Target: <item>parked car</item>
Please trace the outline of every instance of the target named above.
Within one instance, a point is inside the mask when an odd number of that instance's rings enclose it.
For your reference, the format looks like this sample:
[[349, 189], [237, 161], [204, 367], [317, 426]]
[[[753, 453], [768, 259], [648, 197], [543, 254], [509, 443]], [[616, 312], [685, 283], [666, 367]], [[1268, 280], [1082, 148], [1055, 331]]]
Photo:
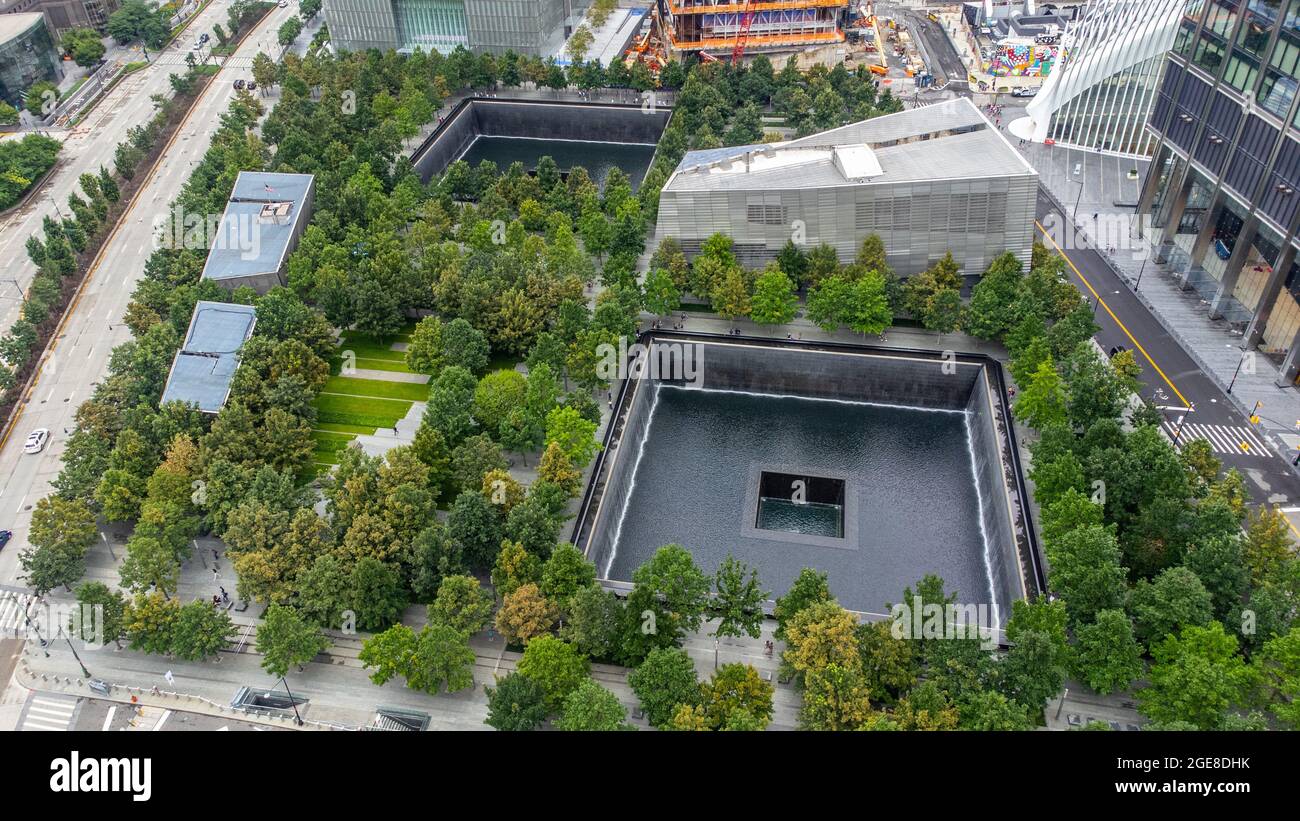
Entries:
[[40, 452], [45, 446], [48, 441], [50, 433], [48, 429], [40, 428], [31, 432], [27, 438], [24, 447], [24, 454], [34, 454]]
[[204, 43], [200, 40], [194, 43], [191, 50], [197, 51], [202, 50]]
[[199, 43], [206, 43], [210, 38], [209, 34], [205, 32], [199, 35]]
[[246, 85], [246, 81], [243, 79], [236, 79], [233, 84], [233, 86], [236, 90], [240, 90], [244, 89]]
[[1030, 88], [1017, 88], [1012, 90], [1011, 94], [1013, 97], [1028, 98], [1035, 97], [1037, 92], [1036, 89]]
[[257, 85], [255, 81], [249, 80], [246, 84], [245, 88], [249, 91], [253, 91], [257, 90]]
[[278, 4], [279, 9], [280, 8], [286, 8], [290, 5], [289, 4], [286, 0], [281, 0]]
[[4, 547], [12, 537], [12, 531], [8, 530], [0, 530], [0, 550]]

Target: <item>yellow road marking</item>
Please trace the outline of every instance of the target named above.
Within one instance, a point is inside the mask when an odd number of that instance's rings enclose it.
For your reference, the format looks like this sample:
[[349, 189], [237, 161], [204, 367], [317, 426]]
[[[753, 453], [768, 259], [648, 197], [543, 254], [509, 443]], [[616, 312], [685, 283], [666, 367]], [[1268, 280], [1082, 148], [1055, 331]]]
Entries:
[[1055, 241], [1041, 224], [1035, 219], [1035, 223], [1045, 238], [1057, 251], [1092, 295], [1148, 362], [1154, 370], [1165, 382], [1186, 408], [1192, 404], [1186, 399], [1148, 353], [1127, 328], [1118, 318], [1096, 290], [1083, 275], [1067, 254]]

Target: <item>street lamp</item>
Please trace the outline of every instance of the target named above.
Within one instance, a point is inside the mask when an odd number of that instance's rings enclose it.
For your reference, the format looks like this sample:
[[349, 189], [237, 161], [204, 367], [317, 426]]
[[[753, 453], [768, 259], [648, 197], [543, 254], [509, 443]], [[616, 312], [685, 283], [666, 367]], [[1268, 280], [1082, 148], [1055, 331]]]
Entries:
[[1231, 380], [1229, 386], [1227, 386], [1226, 393], [1231, 394], [1237, 377], [1247, 356], [1252, 353], [1248, 350], [1242, 353]]
[[1077, 226], [1077, 212], [1081, 199], [1082, 193], [1084, 189], [1084, 182], [1081, 176], [1081, 163], [1076, 163], [1073, 172], [1075, 179], [1071, 180], [1080, 186], [1079, 190], [1073, 210], [1072, 216], [1072, 220]]
[[92, 678], [91, 674], [86, 667], [78, 655], [72, 642], [66, 631], [61, 626], [60, 631], [68, 645], [71, 652], [81, 668], [83, 675], [86, 679]]
[[288, 693], [295, 717], [296, 724], [299, 726], [303, 726], [304, 722], [301, 718], [296, 706], [296, 700], [294, 699], [287, 683], [287, 678], [283, 675], [280, 682], [284, 684], [287, 693]]
[[1140, 282], [1146, 265], [1148, 260], [1146, 256], [1144, 256], [1134, 287], [1135, 294], [1140, 288]]
[[1175, 431], [1172, 443], [1173, 447], [1177, 448], [1183, 426], [1187, 414], [1179, 415], [1178, 421], [1178, 425]]
[[28, 612], [30, 603], [25, 603], [23, 607], [23, 616], [29, 629], [35, 633], [38, 639], [45, 656], [47, 659], [50, 655], [48, 648], [48, 642], [41, 635], [38, 626], [32, 622]]

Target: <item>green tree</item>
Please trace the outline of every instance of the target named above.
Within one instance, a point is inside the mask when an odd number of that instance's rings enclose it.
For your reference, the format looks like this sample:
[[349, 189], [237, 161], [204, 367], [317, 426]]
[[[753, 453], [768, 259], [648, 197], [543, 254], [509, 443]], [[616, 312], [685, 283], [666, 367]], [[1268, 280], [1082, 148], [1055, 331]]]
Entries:
[[488, 700], [488, 715], [484, 722], [498, 731], [525, 731], [537, 729], [545, 722], [548, 713], [545, 702], [545, 695], [540, 685], [530, 678], [514, 671], [497, 680], [496, 687], [485, 687]]
[[1014, 403], [1013, 410], [1015, 416], [1032, 427], [1041, 429], [1051, 425], [1064, 423], [1067, 419], [1066, 394], [1061, 378], [1049, 359], [1039, 364], [1028, 385], [1024, 387]]
[[758, 324], [771, 325], [778, 325], [790, 322], [795, 317], [797, 302], [794, 283], [775, 263], [767, 267], [758, 277], [755, 283], [750, 314], [750, 318]]
[[614, 653], [623, 612], [623, 605], [616, 595], [594, 584], [579, 589], [569, 600], [567, 618], [560, 631], [562, 638], [574, 645], [579, 651], [595, 659], [610, 659]]
[[1150, 685], [1138, 691], [1139, 710], [1155, 722], [1185, 721], [1203, 731], [1221, 726], [1227, 710], [1244, 702], [1253, 683], [1252, 671], [1239, 654], [1236, 639], [1225, 633], [1222, 623], [1212, 622], [1205, 626], [1188, 626], [1179, 636], [1170, 635], [1159, 641], [1152, 648], [1154, 663], [1149, 672]]
[[675, 648], [657, 648], [650, 651], [640, 665], [628, 675], [628, 684], [636, 695], [647, 720], [651, 725], [662, 729], [666, 728], [681, 704], [696, 705], [700, 698], [699, 683], [694, 663], [683, 649]]
[[19, 561], [28, 582], [40, 596], [61, 585], [71, 591], [70, 585], [84, 575], [86, 551], [96, 536], [94, 516], [84, 500], [66, 500], [58, 496], [48, 496], [38, 500], [32, 515], [28, 539], [31, 546], [19, 554]]
[[257, 631], [256, 645], [258, 653], [263, 656], [261, 665], [267, 673], [276, 678], [282, 678], [295, 666], [301, 671], [303, 665], [328, 648], [329, 642], [317, 627], [308, 623], [291, 608], [275, 605], [271, 605], [266, 611]]
[[1061, 537], [1055, 544], [1047, 544], [1046, 549], [1051, 566], [1051, 585], [1063, 598], [1073, 624], [1084, 623], [1094, 619], [1101, 610], [1120, 608], [1126, 593], [1126, 570], [1121, 565], [1121, 553], [1114, 534], [1106, 527], [1093, 525], [1074, 530]]
[[[76, 597], [81, 608], [73, 613], [70, 629], [77, 638], [91, 643], [112, 641], [120, 648], [120, 640], [125, 631], [126, 600], [119, 592], [112, 590], [104, 583], [95, 581], [82, 583], [76, 590]], [[90, 608], [89, 612], [93, 617], [89, 619], [82, 618], [85, 608]]]
[[753, 639], [759, 637], [764, 616], [762, 605], [772, 594], [762, 589], [756, 569], [741, 562], [729, 553], [715, 573], [714, 585], [715, 597], [710, 600], [707, 611], [709, 618], [720, 620], [713, 634], [716, 637], [749, 635]]
[[172, 651], [172, 635], [180, 606], [177, 601], [164, 598], [159, 592], [147, 594], [137, 594], [133, 600], [127, 604], [124, 613], [124, 624], [129, 646], [133, 649], [152, 654], [166, 654]]
[[552, 636], [541, 636], [529, 642], [517, 666], [518, 672], [536, 682], [543, 690], [548, 711], [553, 713], [561, 710], [568, 695], [580, 686], [588, 675], [589, 661], [572, 646]]
[[823, 330], [829, 333], [838, 329], [843, 322], [846, 310], [851, 301], [852, 284], [841, 276], [829, 276], [810, 289], [807, 300], [807, 318]]
[[300, 18], [295, 17], [291, 17], [284, 22], [277, 31], [277, 42], [283, 46], [287, 46], [296, 40], [302, 30], [302, 22]]
[[1268, 641], [1256, 663], [1261, 682], [1272, 696], [1271, 709], [1279, 719], [1292, 729], [1300, 728], [1300, 625]]
[[59, 98], [57, 85], [47, 81], [38, 81], [30, 86], [25, 93], [24, 100], [24, 106], [28, 112], [37, 117], [44, 117], [54, 112], [58, 104]]
[[464, 575], [451, 575], [443, 578], [434, 601], [426, 610], [430, 623], [441, 623], [470, 636], [483, 629], [490, 622], [493, 606], [492, 595], [475, 577]]
[[199, 599], [180, 608], [177, 614], [172, 637], [172, 653], [183, 660], [200, 661], [216, 657], [225, 646], [228, 639], [235, 630], [227, 610], [214, 606], [210, 601]]
[[700, 705], [703, 709], [706, 726], [716, 730], [727, 729], [738, 712], [742, 712], [758, 723], [756, 729], [765, 728], [771, 718], [773, 710], [772, 699], [774, 688], [772, 683], [763, 679], [755, 668], [747, 664], [731, 663], [718, 668], [711, 680], [704, 682], [700, 685], [701, 695]]
[[468, 636], [446, 625], [434, 623], [427, 626], [418, 634], [410, 670], [405, 676], [408, 687], [432, 694], [464, 690], [474, 685], [473, 672], [476, 657], [468, 642]]
[[810, 568], [803, 568], [787, 593], [776, 600], [774, 614], [778, 624], [774, 637], [779, 640], [785, 640], [785, 630], [791, 620], [803, 610], [815, 604], [832, 601], [833, 597], [830, 593], [827, 574]]
[[750, 290], [744, 272], [737, 266], [729, 268], [709, 292], [709, 299], [713, 310], [721, 318], [730, 320], [749, 315], [751, 311], [751, 303]]
[[893, 314], [889, 303], [884, 275], [871, 269], [850, 286], [847, 294], [849, 301], [846, 307], [845, 322], [853, 331], [863, 334], [880, 334], [893, 323]]
[[1262, 506], [1249, 518], [1246, 539], [1243, 546], [1244, 557], [1253, 581], [1257, 585], [1266, 582], [1277, 575], [1279, 570], [1294, 554], [1294, 546], [1285, 515], [1274, 508]]
[[559, 545], [542, 566], [541, 592], [563, 611], [567, 612], [574, 596], [581, 590], [595, 584], [596, 572], [594, 564], [587, 559], [577, 547], [567, 542]]
[[596, 424], [585, 418], [573, 407], [566, 406], [553, 409], [547, 414], [545, 429], [545, 441], [548, 446], [553, 443], [557, 445], [561, 451], [575, 468], [582, 469], [588, 465], [602, 445], [595, 439]]
[[709, 599], [710, 581], [696, 565], [689, 551], [676, 543], [659, 547], [653, 557], [633, 571], [632, 580], [636, 586], [645, 588], [654, 598], [661, 602], [678, 627], [688, 630], [697, 630], [702, 623]]
[[1142, 672], [1141, 649], [1135, 638], [1132, 625], [1128, 617], [1122, 610], [1108, 609], [1097, 612], [1093, 623], [1079, 625], [1075, 631], [1077, 642], [1074, 668], [1076, 676], [1091, 688], [1102, 695], [1127, 689]]
[[1178, 633], [1186, 627], [1204, 625], [1213, 618], [1213, 606], [1211, 596], [1194, 572], [1184, 566], [1165, 569], [1152, 582], [1142, 578], [1134, 587], [1130, 597], [1129, 608], [1134, 617], [1138, 639], [1151, 646], [1168, 635]]
[[626, 721], [627, 711], [615, 694], [588, 677], [566, 697], [556, 727], [566, 731], [611, 731], [633, 729]]
[[827, 731], [855, 730], [861, 728], [872, 715], [869, 689], [860, 670], [852, 666], [848, 667], [832, 664], [825, 668], [809, 671], [805, 677], [803, 697], [800, 712], [800, 724], [804, 729]]

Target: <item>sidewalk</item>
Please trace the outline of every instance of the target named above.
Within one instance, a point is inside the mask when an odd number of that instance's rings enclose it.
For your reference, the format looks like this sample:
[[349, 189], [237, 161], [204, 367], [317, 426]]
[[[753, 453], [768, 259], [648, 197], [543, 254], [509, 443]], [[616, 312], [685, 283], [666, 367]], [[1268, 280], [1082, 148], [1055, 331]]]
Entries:
[[[1224, 390], [1232, 383], [1231, 400], [1247, 417], [1259, 402], [1260, 430], [1288, 464], [1300, 441], [1300, 391], [1276, 385], [1279, 367], [1262, 352], [1243, 360], [1242, 335], [1227, 319], [1209, 320], [1208, 303], [1195, 289], [1181, 290], [1168, 265], [1156, 263], [1149, 240], [1137, 235], [1134, 211], [1148, 162], [1032, 143], [1020, 149], [1040, 174], [1042, 186], [1070, 218], [1077, 212], [1079, 231], [1090, 244], [1119, 246], [1107, 258], [1161, 324], [1203, 370]], [[1127, 237], [1097, 236], [1098, 232], [1117, 224], [1121, 215], [1133, 229]], [[1137, 179], [1130, 179], [1129, 171], [1137, 168]]]

